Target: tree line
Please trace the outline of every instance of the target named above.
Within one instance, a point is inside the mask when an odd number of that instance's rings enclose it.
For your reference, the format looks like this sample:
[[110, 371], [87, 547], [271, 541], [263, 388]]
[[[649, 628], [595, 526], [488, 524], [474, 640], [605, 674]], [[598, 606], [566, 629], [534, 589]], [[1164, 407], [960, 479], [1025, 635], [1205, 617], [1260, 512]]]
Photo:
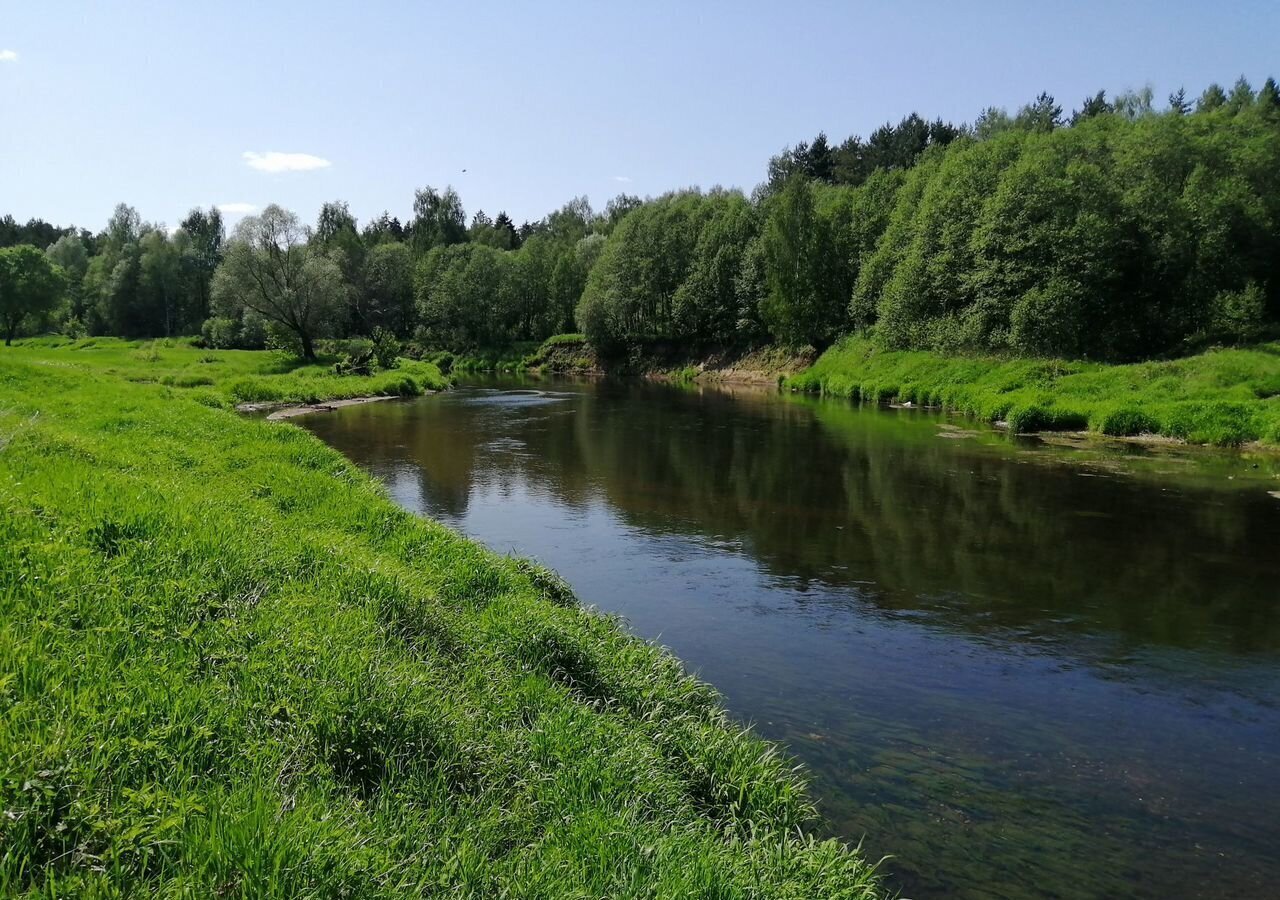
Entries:
[[579, 330], [606, 356], [657, 343], [689, 351], [771, 343], [825, 347], [847, 332], [868, 331], [884, 347], [1129, 359], [1186, 351], [1207, 341], [1253, 341], [1280, 324], [1280, 91], [1271, 78], [1257, 92], [1242, 78], [1229, 90], [1213, 84], [1192, 102], [1181, 89], [1157, 109], [1151, 90], [1091, 94], [1070, 116], [1046, 93], [1013, 112], [988, 108], [970, 125], [916, 115], [834, 144], [822, 133], [771, 158], [764, 181], [750, 196], [736, 190], [681, 190], [646, 200], [622, 194], [597, 213], [583, 196], [534, 223], [516, 226], [506, 214], [468, 216], [453, 188], [418, 190], [405, 223], [386, 213], [361, 227], [344, 202], [325, 203], [312, 226], [277, 205], [241, 220], [229, 236], [217, 208], [193, 210], [172, 233], [121, 204], [100, 233], [0, 218], [0, 324], [9, 338], [23, 329], [139, 337], [199, 333], [211, 347], [291, 346], [312, 359], [321, 337], [382, 334], [430, 348], [467, 351]]
[[690, 347], [771, 342], [824, 348], [846, 333], [867, 331], [885, 348], [996, 352], [1124, 360], [1189, 351], [1206, 343], [1256, 340], [1280, 324], [1280, 91], [1271, 78], [1256, 92], [1243, 78], [1229, 91], [1213, 84], [1193, 103], [1179, 90], [1158, 110], [1149, 89], [1108, 99], [1103, 91], [1091, 96], [1068, 118], [1053, 97], [1044, 93], [1012, 115], [990, 108], [971, 126], [911, 117], [877, 130], [870, 139], [851, 138], [834, 146], [821, 134], [771, 159], [767, 179], [750, 198], [732, 191], [678, 191], [647, 203], [620, 223], [591, 272], [576, 317], [586, 335], [605, 351], [654, 340]]

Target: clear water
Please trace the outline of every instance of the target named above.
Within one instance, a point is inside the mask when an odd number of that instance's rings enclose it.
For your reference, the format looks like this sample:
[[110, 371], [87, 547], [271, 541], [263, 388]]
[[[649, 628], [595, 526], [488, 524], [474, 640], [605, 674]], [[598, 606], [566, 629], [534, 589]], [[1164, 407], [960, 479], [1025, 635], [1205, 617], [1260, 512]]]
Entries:
[[385, 482], [397, 501], [503, 551], [533, 556], [563, 573], [586, 603], [624, 615], [636, 633], [662, 642], [723, 693], [730, 710], [808, 765], [828, 831], [885, 856], [894, 887], [913, 897], [1261, 897], [1280, 893], [1280, 503], [1280, 459], [1206, 451], [1051, 445], [1004, 435], [936, 412], [881, 409], [746, 390], [688, 389], [639, 381], [493, 381], [418, 400], [358, 406], [297, 420]]

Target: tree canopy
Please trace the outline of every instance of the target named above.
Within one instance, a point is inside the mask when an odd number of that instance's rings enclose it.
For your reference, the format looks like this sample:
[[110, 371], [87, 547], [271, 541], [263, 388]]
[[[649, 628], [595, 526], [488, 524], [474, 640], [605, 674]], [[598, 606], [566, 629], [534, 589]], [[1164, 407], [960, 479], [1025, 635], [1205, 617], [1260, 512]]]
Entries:
[[61, 299], [66, 288], [67, 279], [64, 270], [53, 262], [42, 252], [30, 245], [19, 245], [0, 249], [0, 325], [4, 330], [6, 346], [11, 344], [24, 320], [50, 312]]

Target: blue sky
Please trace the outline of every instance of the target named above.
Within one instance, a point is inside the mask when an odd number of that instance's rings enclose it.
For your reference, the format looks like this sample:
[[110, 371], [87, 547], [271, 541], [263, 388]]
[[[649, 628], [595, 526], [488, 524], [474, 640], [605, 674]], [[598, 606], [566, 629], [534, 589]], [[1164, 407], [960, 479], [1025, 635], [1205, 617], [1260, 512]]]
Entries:
[[1160, 99], [1182, 84], [1195, 95], [1209, 82], [1280, 75], [1280, 2], [1064, 2], [760, 3], [380, 2], [259, 0], [255, 2], [0, 0], [0, 212], [100, 229], [117, 201], [133, 203], [145, 219], [175, 225], [192, 205], [224, 204], [232, 211], [279, 202], [312, 221], [322, 201], [345, 198], [362, 223], [385, 209], [406, 218], [416, 186], [453, 184], [469, 212], [506, 210], [518, 221], [538, 218], [573, 196], [587, 194], [598, 208], [619, 191], [648, 195], [688, 185], [754, 187], [771, 153], [823, 129], [836, 140], [911, 112], [969, 122], [987, 105], [1015, 107], [1047, 89], [1069, 110], [1090, 92], [1152, 85]]

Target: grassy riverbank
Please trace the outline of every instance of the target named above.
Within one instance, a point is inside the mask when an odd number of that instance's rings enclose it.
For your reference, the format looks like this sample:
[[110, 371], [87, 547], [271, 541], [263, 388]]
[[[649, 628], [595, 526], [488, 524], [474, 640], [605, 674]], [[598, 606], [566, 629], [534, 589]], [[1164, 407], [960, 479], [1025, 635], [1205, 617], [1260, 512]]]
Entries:
[[109, 377], [142, 384], [159, 384], [207, 406], [227, 406], [247, 402], [313, 402], [362, 396], [413, 396], [447, 387], [448, 381], [431, 362], [401, 360], [399, 367], [366, 377], [336, 374], [331, 364], [307, 364], [285, 352], [200, 349], [183, 338], [134, 341], [102, 337], [77, 340], [47, 338], [24, 341], [9, 349], [5, 358], [57, 369], [68, 369], [90, 377]]
[[1271, 445], [1280, 444], [1280, 343], [1261, 344], [1250, 348], [1215, 350], [1182, 359], [1123, 365], [1040, 359], [1008, 359], [970, 355], [948, 356], [927, 352], [883, 351], [864, 338], [847, 338], [824, 353], [810, 369], [786, 381], [794, 389], [870, 401], [898, 401], [942, 406], [987, 420], [1006, 421], [1015, 431], [1084, 430], [1119, 436], [1150, 434], [1209, 444], [1230, 445], [1256, 441]]
[[561, 334], [548, 339], [526, 359], [527, 368], [557, 374], [596, 374], [605, 373], [647, 377], [677, 381], [730, 382], [776, 385], [783, 376], [805, 368], [814, 361], [811, 352], [800, 352], [769, 346], [749, 350], [735, 349], [702, 350], [694, 354], [666, 342], [639, 344], [611, 359], [602, 359], [582, 334]]
[[[28, 346], [0, 353], [0, 815], [0, 895], [609, 897], [872, 897], [878, 891], [869, 868], [854, 851], [800, 832], [811, 812], [802, 782], [774, 749], [733, 726], [710, 689], [688, 678], [674, 659], [577, 606], [561, 581], [539, 568], [502, 557], [395, 506], [372, 480], [300, 429], [241, 417], [224, 407], [245, 397], [244, 378], [282, 399], [313, 399], [322, 386], [373, 394], [369, 378], [326, 379], [268, 354], [208, 353], [178, 345]], [[391, 375], [427, 379], [426, 368]]]

